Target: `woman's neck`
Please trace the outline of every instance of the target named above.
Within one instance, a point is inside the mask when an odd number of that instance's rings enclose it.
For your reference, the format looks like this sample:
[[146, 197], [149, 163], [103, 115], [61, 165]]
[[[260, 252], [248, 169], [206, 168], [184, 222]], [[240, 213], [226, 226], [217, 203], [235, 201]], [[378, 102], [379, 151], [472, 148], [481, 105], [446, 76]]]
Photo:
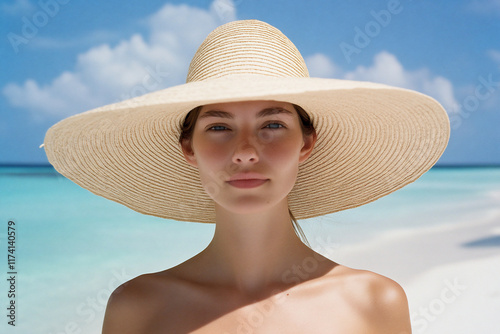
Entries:
[[283, 286], [286, 282], [285, 275], [302, 264], [305, 259], [315, 253], [303, 243], [294, 231], [288, 210], [288, 205], [286, 198], [271, 210], [252, 215], [236, 214], [219, 207], [217, 209], [217, 220], [215, 233], [211, 242], [198, 258], [203, 264], [204, 271], [212, 278], [214, 283], [229, 286], [245, 294], [253, 295], [274, 286]]

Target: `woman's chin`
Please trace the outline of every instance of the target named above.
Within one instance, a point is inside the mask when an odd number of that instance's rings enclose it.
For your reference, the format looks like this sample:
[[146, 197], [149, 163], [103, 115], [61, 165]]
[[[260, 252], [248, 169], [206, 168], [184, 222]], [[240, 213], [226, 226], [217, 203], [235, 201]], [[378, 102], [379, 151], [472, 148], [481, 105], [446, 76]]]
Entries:
[[[286, 196], [278, 198], [271, 198], [268, 196], [262, 197], [254, 196], [256, 195], [251, 196], [247, 195], [248, 196], [241, 196], [233, 197], [224, 201], [220, 199], [220, 198], [216, 200], [216, 210], [222, 210], [228, 213], [239, 215], [253, 215], [262, 213], [267, 212], [281, 206], [288, 208]], [[283, 205], [279, 205], [281, 201], [285, 201]]]

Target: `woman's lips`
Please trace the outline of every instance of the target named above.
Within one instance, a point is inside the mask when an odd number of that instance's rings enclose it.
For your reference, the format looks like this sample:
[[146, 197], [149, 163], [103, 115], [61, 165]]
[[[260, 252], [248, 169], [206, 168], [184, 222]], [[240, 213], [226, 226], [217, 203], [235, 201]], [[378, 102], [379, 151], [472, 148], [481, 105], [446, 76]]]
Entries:
[[241, 180], [227, 181], [229, 184], [235, 187], [240, 188], [252, 188], [257, 187], [263, 184], [269, 180], [267, 179], [248, 179], [246, 180]]

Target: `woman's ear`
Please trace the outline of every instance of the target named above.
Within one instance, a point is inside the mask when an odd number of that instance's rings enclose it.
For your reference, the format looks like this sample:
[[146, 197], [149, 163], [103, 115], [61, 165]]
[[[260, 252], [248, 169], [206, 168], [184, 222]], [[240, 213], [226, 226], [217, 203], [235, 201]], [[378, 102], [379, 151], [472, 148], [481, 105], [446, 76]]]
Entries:
[[312, 152], [315, 145], [317, 139], [317, 135], [315, 129], [311, 135], [304, 135], [303, 138], [303, 145], [301, 149], [299, 159], [299, 163], [305, 162]]
[[182, 151], [184, 156], [187, 163], [194, 167], [197, 167], [196, 157], [192, 148], [192, 143], [190, 139], [183, 139], [181, 143]]

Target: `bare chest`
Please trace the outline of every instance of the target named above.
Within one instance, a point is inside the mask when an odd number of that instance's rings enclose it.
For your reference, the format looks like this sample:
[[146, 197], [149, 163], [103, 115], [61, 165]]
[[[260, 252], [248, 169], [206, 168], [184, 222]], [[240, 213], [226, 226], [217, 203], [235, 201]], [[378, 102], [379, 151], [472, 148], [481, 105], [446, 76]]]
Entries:
[[239, 302], [227, 296], [221, 296], [217, 298], [202, 298], [186, 300], [175, 307], [166, 307], [162, 310], [167, 313], [159, 312], [149, 324], [146, 333], [191, 333], [202, 334], [206, 333], [237, 334], [254, 334], [277, 333], [281, 332], [290, 334], [299, 333], [329, 333], [353, 333], [364, 332], [360, 325], [359, 317], [349, 304], [339, 298], [329, 295], [316, 294], [312, 291], [298, 291], [281, 292], [263, 300], [243, 303]]
[[355, 322], [350, 325], [346, 322], [346, 317], [330, 313], [325, 310], [308, 305], [292, 305], [294, 304], [276, 306], [269, 304], [258, 303], [258, 304], [246, 307], [225, 315], [199, 328], [192, 332], [198, 334], [218, 333], [229, 334], [241, 334], [245, 333], [260, 334], [277, 333], [298, 334], [313, 333], [317, 334], [348, 333], [358, 333]]

